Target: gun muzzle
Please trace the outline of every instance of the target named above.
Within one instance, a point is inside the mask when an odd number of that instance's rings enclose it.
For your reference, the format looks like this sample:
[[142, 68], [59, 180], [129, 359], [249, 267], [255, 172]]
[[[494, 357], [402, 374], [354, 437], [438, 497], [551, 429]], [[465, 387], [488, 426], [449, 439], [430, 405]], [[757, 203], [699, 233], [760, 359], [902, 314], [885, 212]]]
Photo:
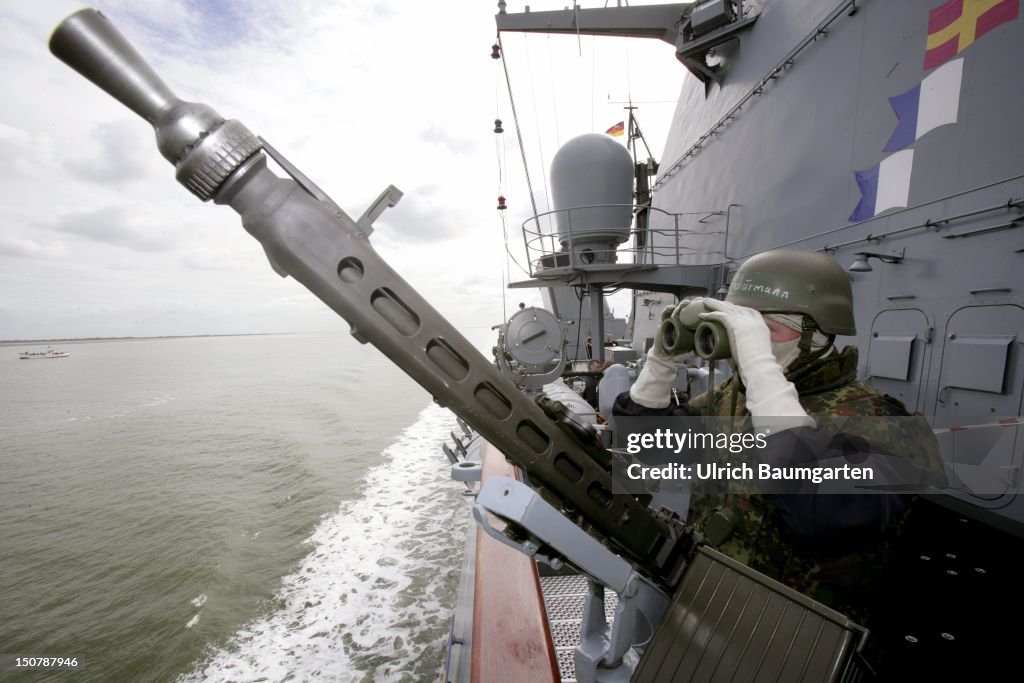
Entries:
[[154, 126], [159, 150], [176, 168], [176, 179], [203, 201], [209, 200], [232, 173], [262, 147], [259, 139], [237, 120], [225, 120], [214, 110], [206, 105], [182, 100], [175, 95], [105, 16], [93, 9], [84, 9], [70, 16], [57, 27], [50, 38], [49, 47], [54, 55]]

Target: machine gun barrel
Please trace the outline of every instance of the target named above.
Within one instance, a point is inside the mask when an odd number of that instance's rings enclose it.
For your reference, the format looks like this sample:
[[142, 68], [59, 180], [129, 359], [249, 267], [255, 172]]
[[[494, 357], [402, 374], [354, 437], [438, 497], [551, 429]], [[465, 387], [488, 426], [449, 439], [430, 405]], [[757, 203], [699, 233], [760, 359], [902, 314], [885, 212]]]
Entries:
[[613, 495], [611, 474], [589, 456], [579, 438], [564, 430], [507, 379], [382, 259], [369, 244], [369, 221], [354, 221], [295, 172], [292, 179], [279, 177], [267, 168], [262, 141], [236, 121], [226, 121], [206, 105], [185, 102], [175, 97], [108, 20], [95, 10], [81, 10], [58, 26], [50, 40], [51, 52], [154, 125], [160, 150], [177, 168], [177, 179], [202, 199], [228, 205], [241, 215], [243, 227], [262, 244], [276, 272], [296, 279], [353, 326], [352, 333], [359, 341], [373, 344], [446, 407], [452, 409], [528, 474], [531, 485], [583, 520], [582, 526], [668, 588], [675, 586], [685, 565], [690, 538], [682, 524], [670, 515], [653, 512], [630, 495]]

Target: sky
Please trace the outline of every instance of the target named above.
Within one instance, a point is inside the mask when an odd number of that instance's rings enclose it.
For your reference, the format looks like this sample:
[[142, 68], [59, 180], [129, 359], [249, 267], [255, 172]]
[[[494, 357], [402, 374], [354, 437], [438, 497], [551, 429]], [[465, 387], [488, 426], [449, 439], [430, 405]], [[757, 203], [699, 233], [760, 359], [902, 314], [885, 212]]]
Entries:
[[[378, 219], [370, 244], [419, 292], [466, 334], [486, 332], [517, 309], [517, 304], [540, 305], [538, 290], [505, 290], [505, 282], [525, 280], [521, 227], [532, 211], [501, 61], [490, 59], [497, 7], [491, 0], [391, 3], [381, 1], [269, 0], [97, 0], [91, 5], [105, 14], [181, 99], [204, 103], [267, 140], [356, 220], [389, 183], [405, 192], [401, 202]], [[0, 209], [0, 340], [179, 335], [345, 331], [349, 326], [294, 280], [277, 276], [232, 209], [200, 202], [175, 180], [173, 167], [157, 152], [152, 127], [48, 53], [48, 36], [63, 18], [88, 5], [63, 0], [0, 3]], [[626, 99], [639, 103], [638, 118], [655, 156], [659, 160], [684, 75], [669, 44], [655, 40], [503, 34], [504, 52], [538, 210], [548, 211], [546, 172], [558, 147], [577, 135], [602, 132], [623, 118]], [[564, 8], [564, 1], [529, 3], [533, 11]], [[616, 315], [628, 314], [628, 298], [612, 299]], [[507, 197], [508, 211], [496, 211], [497, 195]], [[494, 134], [494, 118], [502, 118], [505, 134]], [[523, 3], [508, 2], [508, 12], [522, 11]]]

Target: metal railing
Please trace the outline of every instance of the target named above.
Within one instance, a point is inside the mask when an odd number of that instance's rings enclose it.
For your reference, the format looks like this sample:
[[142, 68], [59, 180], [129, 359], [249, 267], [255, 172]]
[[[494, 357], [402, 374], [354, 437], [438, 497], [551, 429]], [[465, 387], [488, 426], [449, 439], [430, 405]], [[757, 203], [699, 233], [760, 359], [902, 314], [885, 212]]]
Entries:
[[[527, 219], [521, 224], [530, 276], [535, 277], [560, 271], [582, 270], [633, 265], [681, 265], [680, 255], [724, 255], [724, 241], [727, 230], [708, 230], [704, 227], [711, 218], [727, 216], [727, 211], [707, 211], [671, 213], [658, 208], [629, 204], [596, 204], [544, 212]], [[672, 224], [666, 227], [624, 228], [596, 228], [586, 224], [578, 217], [574, 223], [573, 216], [599, 209], [621, 209], [629, 207], [632, 218], [644, 211], [667, 219]], [[723, 235], [723, 249], [701, 250], [686, 245], [685, 238], [692, 235]], [[594, 241], [599, 242], [602, 235], [607, 235], [610, 243], [616, 235], [627, 238], [615, 248], [594, 249]], [[559, 215], [564, 216], [563, 224], [558, 226]], [[585, 245], [583, 250], [576, 249]]]

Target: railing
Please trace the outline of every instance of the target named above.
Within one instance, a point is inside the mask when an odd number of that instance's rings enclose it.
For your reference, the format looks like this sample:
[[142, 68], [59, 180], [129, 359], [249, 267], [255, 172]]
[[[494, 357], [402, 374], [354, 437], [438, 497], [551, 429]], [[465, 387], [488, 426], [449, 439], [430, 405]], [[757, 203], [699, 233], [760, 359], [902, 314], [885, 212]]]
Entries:
[[[595, 204], [545, 212], [523, 221], [522, 228], [530, 276], [537, 277], [562, 271], [582, 270], [633, 265], [681, 265], [680, 256], [684, 253], [691, 255], [724, 254], [724, 240], [727, 235], [727, 222], [724, 230], [711, 231], [702, 227], [713, 217], [727, 216], [727, 211], [708, 211], [671, 213], [658, 208], [629, 204]], [[594, 228], [579, 218], [581, 213], [602, 209], [613, 210], [629, 208], [632, 216], [645, 211], [649, 214], [659, 214], [672, 224], [668, 227], [620, 228]], [[700, 250], [687, 246], [683, 240], [690, 235], [723, 235], [723, 248], [719, 250]], [[618, 235], [627, 237], [619, 246], [602, 249], [593, 247], [607, 234], [609, 243]], [[558, 226], [558, 215], [564, 216], [563, 226]], [[574, 212], [577, 218], [574, 224]]]

